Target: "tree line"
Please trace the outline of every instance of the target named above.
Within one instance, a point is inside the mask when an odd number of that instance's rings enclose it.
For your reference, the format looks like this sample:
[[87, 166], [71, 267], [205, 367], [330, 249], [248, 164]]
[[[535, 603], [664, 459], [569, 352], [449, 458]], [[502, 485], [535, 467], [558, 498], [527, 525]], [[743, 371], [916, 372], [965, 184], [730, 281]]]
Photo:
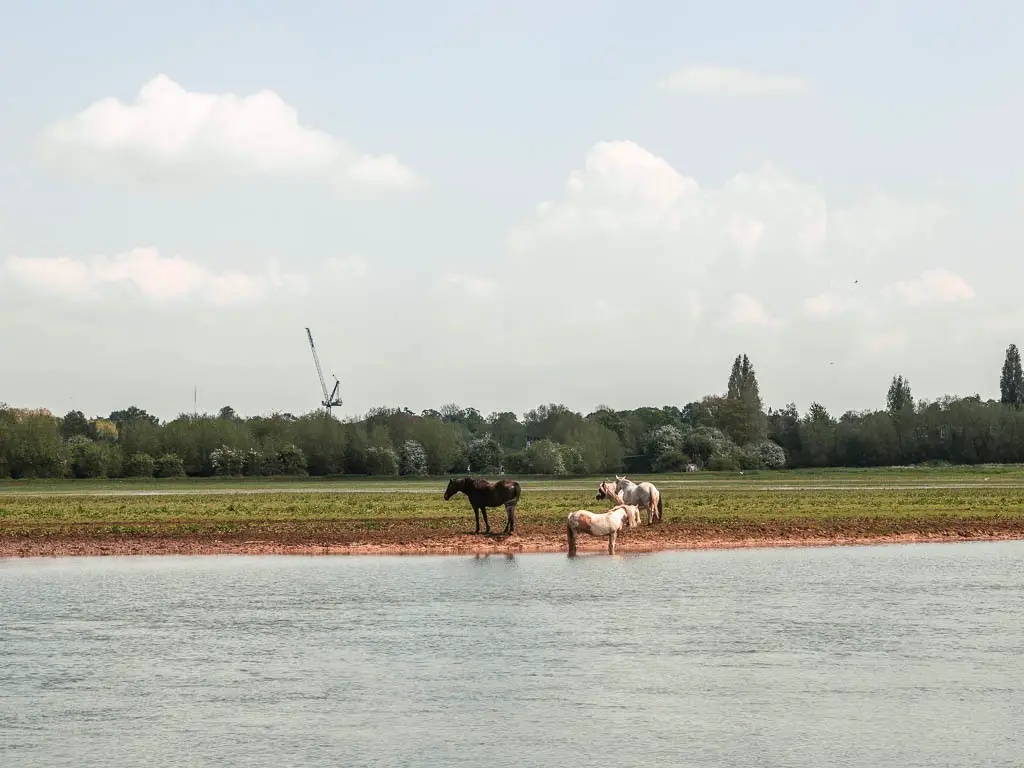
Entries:
[[616, 410], [602, 406], [585, 415], [560, 404], [541, 405], [521, 416], [505, 411], [484, 416], [475, 409], [451, 405], [415, 413], [406, 408], [375, 408], [363, 417], [340, 421], [320, 409], [300, 416], [284, 413], [242, 418], [228, 405], [215, 414], [182, 414], [166, 423], [136, 406], [91, 419], [74, 409], [60, 418], [48, 411], [11, 408], [0, 403], [0, 478], [358, 475], [420, 476], [470, 472], [485, 474], [564, 475], [677, 472], [691, 470], [781, 469], [785, 467], [882, 466], [934, 462], [959, 464], [1023, 462], [1024, 454], [1024, 378], [1017, 346], [1009, 345], [1000, 378], [1000, 401], [948, 396], [930, 402], [913, 400], [909, 381], [901, 375], [893, 376], [882, 411], [849, 411], [837, 417], [816, 401], [801, 415], [792, 402], [779, 410], [763, 405], [754, 365], [744, 353], [735, 357], [724, 394], [709, 395], [685, 405]]

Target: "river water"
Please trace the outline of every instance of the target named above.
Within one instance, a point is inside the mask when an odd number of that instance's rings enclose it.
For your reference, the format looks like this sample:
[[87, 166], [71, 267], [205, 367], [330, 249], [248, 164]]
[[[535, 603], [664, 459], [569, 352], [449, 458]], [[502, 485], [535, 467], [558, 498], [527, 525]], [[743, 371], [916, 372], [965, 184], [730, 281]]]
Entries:
[[668, 552], [610, 557], [606, 554], [442, 557], [163, 557], [0, 560], [0, 766], [489, 766], [986, 766], [1024, 765], [1024, 542], [991, 543]]

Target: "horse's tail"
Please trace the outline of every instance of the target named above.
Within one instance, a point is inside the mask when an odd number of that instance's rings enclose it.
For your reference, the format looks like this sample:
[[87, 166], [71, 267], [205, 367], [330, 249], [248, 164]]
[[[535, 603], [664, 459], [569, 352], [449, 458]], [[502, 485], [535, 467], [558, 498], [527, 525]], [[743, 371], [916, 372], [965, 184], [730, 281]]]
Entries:
[[573, 522], [571, 514], [566, 523], [567, 541], [569, 555], [570, 554], [574, 554], [576, 550], [576, 533], [573, 527]]
[[661, 522], [663, 511], [663, 498], [659, 490], [657, 493], [658, 494], [657, 503], [658, 518]]
[[513, 500], [517, 502], [520, 500], [521, 492], [521, 486], [518, 481], [512, 480], [513, 496]]

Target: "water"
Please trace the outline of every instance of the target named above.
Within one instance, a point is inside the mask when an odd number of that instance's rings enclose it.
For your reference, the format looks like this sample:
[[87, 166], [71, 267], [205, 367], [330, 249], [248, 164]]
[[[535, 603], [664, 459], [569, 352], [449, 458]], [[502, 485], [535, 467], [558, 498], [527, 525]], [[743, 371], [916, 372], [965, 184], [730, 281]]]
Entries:
[[0, 766], [498, 766], [1019, 766], [1024, 764], [1024, 672], [1024, 542], [843, 548], [673, 552], [639, 555], [440, 557], [184, 557], [0, 560]]

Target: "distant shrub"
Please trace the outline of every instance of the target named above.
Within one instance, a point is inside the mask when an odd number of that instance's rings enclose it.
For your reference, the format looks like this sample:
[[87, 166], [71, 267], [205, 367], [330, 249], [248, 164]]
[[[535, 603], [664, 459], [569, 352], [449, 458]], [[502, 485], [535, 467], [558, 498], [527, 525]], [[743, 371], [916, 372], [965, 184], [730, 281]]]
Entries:
[[586, 474], [586, 466], [581, 449], [575, 445], [560, 445], [560, 452], [565, 474], [580, 475]]
[[681, 449], [675, 448], [664, 452], [656, 456], [653, 460], [651, 465], [652, 471], [656, 473], [679, 472], [685, 471], [686, 467], [691, 461], [690, 457]]
[[293, 444], [287, 444], [277, 451], [277, 457], [280, 469], [280, 474], [287, 475], [307, 475], [307, 461], [304, 452], [298, 447]]
[[501, 470], [503, 462], [503, 451], [500, 444], [489, 434], [470, 440], [468, 451], [468, 459], [470, 470], [477, 473], [495, 473]]
[[427, 455], [423, 445], [415, 440], [409, 439], [404, 442], [402, 447], [400, 461], [400, 468], [401, 474], [411, 476], [424, 476], [428, 474]]
[[162, 478], [183, 477], [186, 473], [183, 459], [175, 453], [166, 453], [156, 458], [155, 463], [155, 477]]
[[81, 435], [74, 435], [67, 442], [72, 475], [76, 478], [101, 478], [117, 473], [120, 467], [115, 455], [117, 449], [108, 444], [101, 444]]
[[753, 444], [750, 447], [751, 452], [756, 455], [761, 465], [769, 469], [783, 469], [786, 465], [786, 457], [784, 449], [774, 441], [766, 439]]
[[129, 455], [124, 462], [123, 467], [123, 474], [127, 477], [153, 477], [155, 472], [156, 462], [153, 457], [146, 453], [139, 452]]
[[379, 446], [370, 446], [366, 452], [366, 457], [367, 473], [373, 475], [385, 475], [390, 476], [399, 474], [399, 457], [393, 449]]
[[739, 465], [735, 457], [730, 454], [716, 454], [711, 457], [707, 464], [707, 468], [712, 471], [734, 471], [739, 469]]
[[226, 445], [222, 445], [210, 452], [209, 461], [215, 475], [224, 476], [235, 476], [243, 474], [246, 456], [243, 452], [234, 449]]
[[567, 473], [560, 446], [551, 440], [544, 439], [533, 442], [525, 451], [526, 472], [530, 474], [557, 475], [563, 475]]

